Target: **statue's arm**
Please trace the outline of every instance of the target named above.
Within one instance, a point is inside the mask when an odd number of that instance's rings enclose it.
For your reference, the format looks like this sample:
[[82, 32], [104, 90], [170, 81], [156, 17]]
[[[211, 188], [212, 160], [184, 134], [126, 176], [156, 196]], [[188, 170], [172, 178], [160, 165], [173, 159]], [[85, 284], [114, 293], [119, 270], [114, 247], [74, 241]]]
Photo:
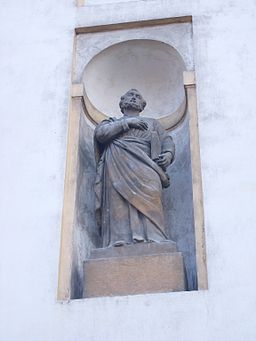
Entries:
[[161, 153], [159, 157], [159, 161], [157, 163], [164, 169], [165, 169], [172, 163], [173, 163], [175, 156], [175, 145], [171, 136], [167, 134], [167, 133], [164, 129], [160, 124], [160, 123], [156, 121], [156, 129], [158, 133], [161, 143]]
[[116, 120], [116, 121], [109, 119], [111, 120], [105, 120], [100, 123], [95, 129], [95, 136], [97, 141], [103, 144], [107, 143], [111, 141], [116, 138], [120, 134], [129, 130], [129, 126], [126, 120]]
[[165, 131], [165, 135], [162, 140], [162, 146], [161, 150], [162, 154], [165, 153], [170, 153], [172, 155], [172, 159], [171, 162], [173, 162], [175, 155], [175, 145], [171, 136], [169, 136]]
[[175, 145], [171, 136], [167, 134], [167, 133], [164, 128], [163, 128], [159, 122], [156, 122], [156, 129], [158, 133], [161, 143], [161, 152], [164, 153], [168, 152], [172, 153], [174, 159], [175, 153]]

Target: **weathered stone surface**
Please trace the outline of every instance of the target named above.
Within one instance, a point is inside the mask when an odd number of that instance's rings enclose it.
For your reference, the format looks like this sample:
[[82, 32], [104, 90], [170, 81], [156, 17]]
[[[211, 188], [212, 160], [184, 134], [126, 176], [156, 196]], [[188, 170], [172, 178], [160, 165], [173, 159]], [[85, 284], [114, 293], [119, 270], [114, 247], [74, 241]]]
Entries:
[[133, 243], [153, 241], [158, 242], [168, 241], [165, 224], [162, 194], [162, 189], [170, 186], [170, 177], [166, 172], [168, 167], [172, 164], [175, 154], [175, 147], [172, 137], [167, 133], [156, 119], [140, 116], [147, 103], [138, 90], [132, 88], [120, 98], [119, 106], [123, 116], [119, 119], [112, 117], [102, 121], [96, 126], [94, 135], [97, 167], [95, 183], [95, 204], [98, 229], [101, 233], [102, 247], [118, 246]]
[[150, 255], [154, 254], [176, 252], [177, 248], [176, 243], [172, 241], [160, 243], [142, 243], [127, 245], [120, 247], [100, 248], [91, 250], [90, 259], [104, 258], [117, 257], [129, 256]]
[[111, 296], [127, 295], [151, 293], [178, 291], [186, 290], [185, 285], [185, 280], [183, 258], [181, 252], [172, 252], [170, 253], [161, 253], [149, 255], [115, 257], [109, 258], [90, 259], [84, 262], [85, 283], [84, 288], [84, 297]]

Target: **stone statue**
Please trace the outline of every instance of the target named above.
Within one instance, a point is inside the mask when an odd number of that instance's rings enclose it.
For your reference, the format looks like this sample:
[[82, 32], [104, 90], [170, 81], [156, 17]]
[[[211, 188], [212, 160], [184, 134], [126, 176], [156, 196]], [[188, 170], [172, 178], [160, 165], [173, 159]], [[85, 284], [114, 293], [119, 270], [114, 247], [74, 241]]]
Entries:
[[95, 143], [98, 154], [97, 173], [95, 186], [96, 198], [96, 215], [100, 228], [100, 232], [102, 239], [102, 248], [144, 242], [163, 242], [169, 240], [165, 231], [164, 216], [162, 201], [162, 189], [169, 186], [169, 177], [165, 172], [167, 167], [174, 161], [175, 147], [172, 139], [165, 131], [156, 119], [139, 116], [147, 104], [137, 89], [132, 89], [122, 96], [119, 105], [124, 117], [120, 118], [110, 118], [101, 122], [95, 129]]

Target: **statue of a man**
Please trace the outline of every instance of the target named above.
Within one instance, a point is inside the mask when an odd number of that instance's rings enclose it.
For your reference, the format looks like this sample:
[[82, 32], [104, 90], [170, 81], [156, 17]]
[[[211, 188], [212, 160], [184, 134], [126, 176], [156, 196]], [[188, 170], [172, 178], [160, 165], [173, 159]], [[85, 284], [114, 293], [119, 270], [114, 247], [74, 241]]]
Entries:
[[102, 247], [121, 246], [127, 244], [143, 242], [162, 242], [168, 240], [165, 230], [164, 217], [162, 201], [162, 188], [169, 187], [169, 178], [165, 171], [174, 159], [175, 147], [172, 139], [155, 119], [139, 116], [147, 104], [137, 89], [131, 89], [121, 97], [119, 105], [123, 114], [122, 118], [110, 118], [101, 122], [95, 129], [96, 146], [100, 156], [97, 167], [97, 173], [95, 189], [96, 195], [96, 213], [99, 219], [102, 242]]

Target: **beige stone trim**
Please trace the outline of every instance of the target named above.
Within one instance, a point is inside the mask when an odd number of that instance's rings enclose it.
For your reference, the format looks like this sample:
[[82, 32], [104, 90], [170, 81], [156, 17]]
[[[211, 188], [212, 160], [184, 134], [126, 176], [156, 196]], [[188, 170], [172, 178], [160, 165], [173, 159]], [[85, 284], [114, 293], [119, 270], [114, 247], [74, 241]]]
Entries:
[[[81, 108], [81, 96], [80, 98], [81, 88], [80, 84], [72, 84], [72, 78], [71, 81], [69, 111], [69, 116], [67, 140], [66, 163], [63, 206], [62, 214], [61, 237], [59, 263], [59, 272], [57, 298], [59, 300], [69, 300], [71, 293], [71, 277], [73, 250], [73, 231], [75, 218], [76, 192], [77, 169], [78, 161], [79, 128]], [[76, 35], [74, 34], [73, 52], [72, 71], [72, 76], [74, 72], [76, 44]]]
[[84, 88], [83, 84], [79, 83], [75, 84], [72, 84], [71, 91], [71, 96], [72, 98], [79, 97], [83, 97], [84, 89]]
[[194, 87], [196, 83], [195, 76], [195, 72], [193, 71], [185, 71], [183, 74], [183, 78], [184, 86], [193, 85]]
[[69, 121], [67, 149], [67, 154], [66, 169], [64, 191], [63, 213], [62, 218], [61, 243], [60, 254], [59, 272], [58, 295], [58, 300], [66, 300], [70, 299], [71, 283], [72, 259], [73, 249], [73, 231], [75, 218], [76, 192], [77, 169], [78, 159], [79, 130], [79, 126], [81, 105], [81, 101], [80, 97], [73, 97], [71, 100], [71, 107]]
[[191, 156], [192, 178], [193, 196], [194, 218], [195, 228], [196, 250], [197, 273], [198, 279], [198, 289], [207, 289], [208, 287], [207, 273], [206, 260], [205, 237], [204, 222], [203, 199], [200, 153], [199, 142], [198, 119], [197, 109], [196, 88], [196, 83], [194, 70], [188, 72], [184, 72], [184, 82], [187, 99], [187, 107], [189, 118], [190, 142]]
[[85, 0], [77, 0], [77, 7], [81, 7], [85, 5]]

